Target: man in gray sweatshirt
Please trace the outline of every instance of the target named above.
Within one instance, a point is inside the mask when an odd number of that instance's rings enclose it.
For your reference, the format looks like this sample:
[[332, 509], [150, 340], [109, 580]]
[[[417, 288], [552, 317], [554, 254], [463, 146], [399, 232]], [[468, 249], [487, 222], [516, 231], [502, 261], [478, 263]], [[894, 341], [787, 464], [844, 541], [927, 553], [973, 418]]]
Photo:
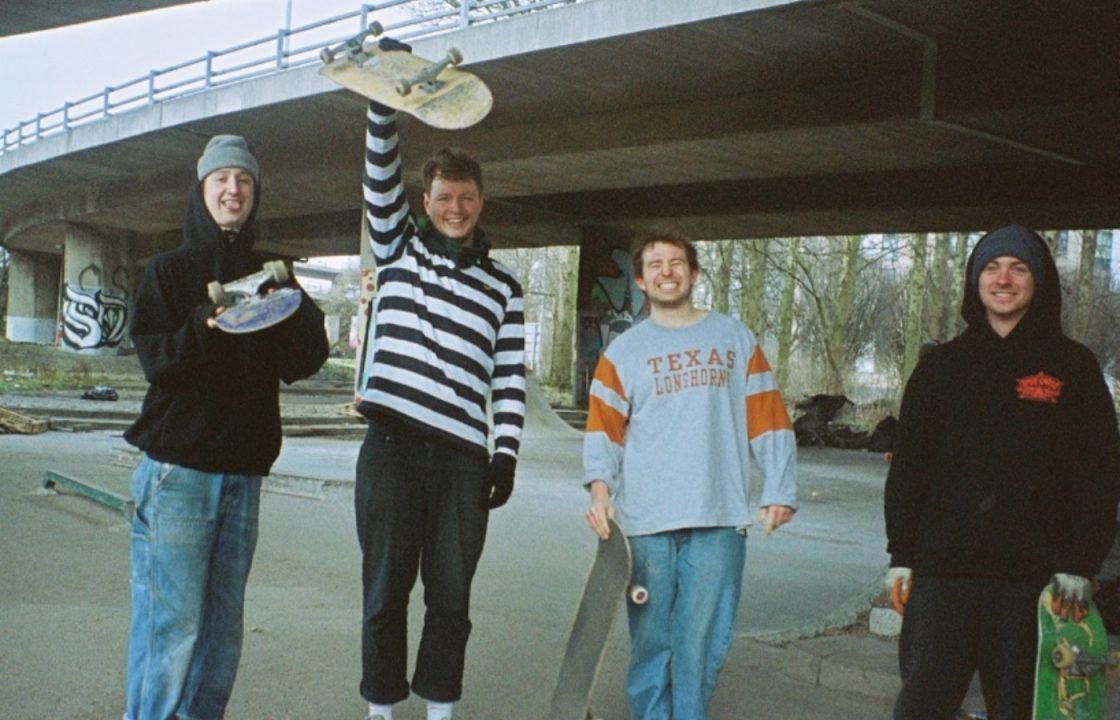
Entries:
[[632, 648], [627, 684], [631, 712], [634, 720], [667, 720], [672, 717], [702, 720], [729, 647], [742, 582], [749, 511], [749, 466], [752, 456], [762, 471], [764, 483], [758, 518], [768, 533], [792, 519], [796, 502], [795, 440], [790, 421], [766, 358], [752, 332], [731, 317], [694, 307], [690, 295], [700, 270], [694, 246], [684, 238], [662, 232], [643, 241], [634, 256], [634, 275], [650, 303], [652, 316], [615, 339], [600, 358], [590, 392], [588, 421], [584, 444], [584, 482], [592, 498], [585, 520], [601, 539], [609, 536], [608, 518], [615, 518], [629, 539], [634, 560], [632, 581], [649, 589], [649, 601], [643, 605], [627, 604]]

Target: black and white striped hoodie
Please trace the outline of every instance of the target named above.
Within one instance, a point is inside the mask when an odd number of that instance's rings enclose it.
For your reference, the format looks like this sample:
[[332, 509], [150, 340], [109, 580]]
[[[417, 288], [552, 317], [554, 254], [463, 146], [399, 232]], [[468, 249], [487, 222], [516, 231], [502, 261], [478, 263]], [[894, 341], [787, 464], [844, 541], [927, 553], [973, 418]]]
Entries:
[[487, 403], [490, 398], [495, 451], [516, 460], [523, 424], [525, 404], [523, 297], [521, 286], [509, 269], [482, 252], [477, 262], [460, 268], [448, 255], [441, 239], [417, 228], [404, 193], [395, 113], [381, 115], [371, 106], [367, 118], [364, 193], [365, 216], [377, 265], [377, 295], [365, 340], [359, 391], [362, 414], [386, 413], [479, 453], [489, 453]]

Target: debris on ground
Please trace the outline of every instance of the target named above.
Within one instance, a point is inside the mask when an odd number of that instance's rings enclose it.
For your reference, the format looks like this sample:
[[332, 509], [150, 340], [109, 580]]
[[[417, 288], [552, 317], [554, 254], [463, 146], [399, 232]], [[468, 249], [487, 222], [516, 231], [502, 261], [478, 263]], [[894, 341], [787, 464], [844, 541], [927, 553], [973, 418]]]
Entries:
[[117, 401], [119, 396], [116, 390], [109, 386], [103, 385], [97, 385], [84, 393], [81, 397], [88, 400], [111, 401]]
[[0, 408], [0, 433], [35, 434], [44, 432], [48, 429], [49, 421], [21, 414], [4, 408]]

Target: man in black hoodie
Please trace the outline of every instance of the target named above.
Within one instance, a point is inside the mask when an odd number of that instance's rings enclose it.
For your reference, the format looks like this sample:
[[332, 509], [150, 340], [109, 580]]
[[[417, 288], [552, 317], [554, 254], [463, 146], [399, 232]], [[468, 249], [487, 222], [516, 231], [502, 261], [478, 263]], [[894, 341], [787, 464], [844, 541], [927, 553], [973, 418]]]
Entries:
[[1019, 226], [1005, 226], [983, 236], [969, 258], [962, 313], [969, 326], [961, 336], [934, 349], [918, 363], [903, 396], [899, 433], [884, 495], [890, 566], [888, 585], [898, 581], [910, 587], [900, 643], [900, 663], [903, 685], [894, 710], [895, 720], [946, 719], [959, 707], [978, 668], [989, 716], [995, 720], [1030, 718], [1037, 633], [1036, 605], [1042, 588], [1050, 581], [1068, 613], [1082, 612], [1091, 595], [1091, 582], [1114, 539], [1120, 483], [1120, 436], [1112, 401], [1097, 362], [1088, 349], [1065, 336], [1060, 325], [1060, 283], [1050, 251], [1038, 235]]
[[244, 591], [255, 547], [261, 476], [267, 475], [280, 450], [279, 380], [289, 383], [316, 373], [329, 353], [321, 312], [305, 293], [297, 313], [277, 326], [247, 335], [229, 335], [215, 328], [214, 316], [223, 310], [207, 300], [206, 284], [213, 280], [227, 282], [260, 269], [266, 258], [253, 252], [254, 222], [260, 199], [259, 165], [242, 137], [222, 134], [211, 139], [197, 164], [197, 182], [190, 193], [181, 247], [150, 259], [137, 291], [131, 333], [149, 387], [138, 419], [124, 436], [144, 453], [130, 485], [136, 503], [131, 546], [132, 617], [128, 651], [126, 720], [208, 719], [222, 717], [232, 689], [241, 647]]

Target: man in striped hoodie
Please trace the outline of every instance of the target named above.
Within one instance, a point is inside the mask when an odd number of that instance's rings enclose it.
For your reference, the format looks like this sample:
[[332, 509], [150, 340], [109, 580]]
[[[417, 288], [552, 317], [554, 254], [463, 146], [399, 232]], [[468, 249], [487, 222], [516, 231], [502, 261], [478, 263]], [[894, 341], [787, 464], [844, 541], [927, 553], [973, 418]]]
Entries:
[[647, 238], [634, 254], [634, 276], [651, 303], [651, 317], [614, 339], [601, 357], [592, 383], [584, 448], [584, 480], [592, 499], [585, 521], [602, 539], [609, 537], [608, 518], [615, 518], [628, 536], [633, 556], [633, 582], [649, 589], [649, 601], [643, 605], [628, 604], [632, 656], [626, 684], [634, 720], [703, 719], [730, 644], [744, 568], [751, 456], [762, 470], [764, 484], [758, 517], [768, 533], [792, 519], [796, 501], [795, 442], [791, 424], [765, 356], [752, 332], [732, 318], [695, 307], [689, 297], [700, 270], [694, 246], [684, 238], [664, 233]]
[[[468, 611], [471, 582], [483, 548], [489, 512], [505, 503], [511, 494], [524, 412], [524, 330], [522, 289], [511, 270], [489, 257], [489, 241], [477, 222], [483, 206], [483, 183], [478, 162], [459, 150], [440, 149], [423, 167], [425, 223], [421, 228], [411, 216], [403, 187], [395, 112], [374, 102], [368, 109], [364, 180], [365, 217], [377, 266], [377, 295], [364, 344], [358, 409], [370, 422], [358, 459], [355, 494], [357, 528], [363, 559], [362, 681], [360, 687], [372, 720], [392, 720], [392, 705], [408, 697], [411, 690], [428, 701], [428, 720], [449, 720], [453, 702], [461, 697], [465, 650], [471, 627]], [[425, 588], [426, 615], [411, 686], [407, 679], [407, 603], [419, 569]], [[382, 49], [408, 48], [383, 39]]]

